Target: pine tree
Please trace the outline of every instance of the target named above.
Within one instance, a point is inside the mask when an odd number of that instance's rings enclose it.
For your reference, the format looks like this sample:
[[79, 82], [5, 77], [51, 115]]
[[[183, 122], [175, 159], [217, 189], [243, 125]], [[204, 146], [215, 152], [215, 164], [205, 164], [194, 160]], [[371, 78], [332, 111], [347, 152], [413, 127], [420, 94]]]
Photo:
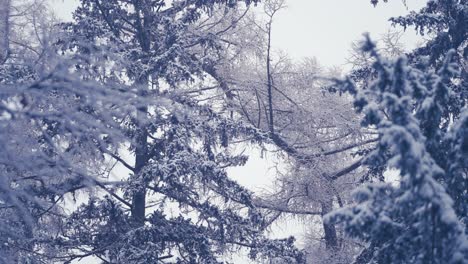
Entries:
[[[375, 62], [372, 66], [352, 71], [347, 89], [354, 94], [357, 108], [364, 112], [367, 119], [364, 125], [379, 128], [380, 151], [374, 152], [366, 162], [367, 168], [378, 173], [387, 168], [397, 168], [402, 178], [398, 186], [370, 185], [357, 192], [358, 205], [331, 215], [330, 220], [345, 222], [345, 230], [353, 237], [369, 242], [366, 248], [357, 258], [358, 264], [379, 261], [401, 263], [407, 262], [436, 263], [467, 263], [466, 250], [467, 178], [466, 139], [465, 131], [466, 121], [467, 84], [466, 57], [467, 21], [466, 17], [468, 6], [465, 1], [449, 1], [430, 1], [418, 12], [411, 11], [409, 15], [390, 19], [394, 25], [413, 27], [422, 35], [428, 34], [431, 38], [421, 47], [407, 54], [407, 59], [401, 59], [394, 63], [385, 61], [377, 52], [371, 41], [365, 41], [364, 50]], [[401, 108], [399, 115], [391, 115], [391, 108]], [[396, 126], [401, 130], [396, 137], [396, 132], [387, 128]], [[446, 236], [436, 236], [445, 228]], [[426, 186], [431, 186], [431, 192], [427, 192]], [[411, 199], [406, 203], [399, 203], [405, 199]], [[394, 247], [390, 241], [398, 242]], [[383, 258], [387, 253], [389, 259]], [[372, 1], [374, 5], [380, 1]], [[397, 248], [405, 244], [405, 248]]]
[[[442, 67], [437, 73], [410, 67], [404, 58], [400, 58], [393, 62], [386, 61], [379, 56], [373, 43], [368, 38], [363, 45], [363, 50], [370, 53], [375, 60], [373, 68], [378, 74], [378, 78], [365, 90], [359, 91], [352, 82], [348, 82], [347, 90], [355, 94], [355, 105], [359, 111], [364, 113], [364, 126], [375, 126], [379, 134], [378, 148], [369, 155], [365, 162], [371, 166], [384, 166], [398, 170], [401, 177], [397, 185], [379, 183], [367, 185], [356, 191], [357, 204], [348, 208], [338, 210], [328, 216], [328, 221], [343, 223], [345, 232], [350, 236], [366, 242], [368, 246], [356, 259], [356, 263], [466, 263], [468, 259], [468, 245], [465, 227], [450, 195], [449, 187], [443, 179], [452, 176], [450, 171], [446, 171], [438, 165], [438, 156], [434, 156], [430, 149], [435, 144], [445, 144], [434, 136], [448, 128], [439, 125], [444, 121], [441, 114], [452, 91], [450, 80], [459, 74], [458, 66], [451, 61], [455, 51], [449, 51]], [[456, 125], [451, 129], [461, 129], [461, 131], [450, 131], [446, 134], [451, 138], [459, 136], [455, 141], [464, 141], [462, 125]], [[449, 151], [461, 156], [459, 144], [455, 143]], [[433, 129], [432, 134], [427, 134], [428, 126]], [[454, 121], [465, 123], [464, 117]]]
[[[251, 259], [286, 259], [291, 262], [303, 263], [302, 253], [294, 247], [294, 239], [270, 240], [264, 236], [264, 217], [252, 202], [252, 193], [227, 176], [226, 167], [243, 165], [248, 157], [229, 153], [232, 140], [249, 138], [253, 144], [262, 143], [267, 137], [255, 128], [229, 117], [221, 100], [211, 100], [202, 86], [210, 82], [210, 65], [226, 52], [218, 37], [233, 28], [229, 21], [219, 20], [212, 14], [231, 14], [238, 1], [173, 1], [169, 7], [162, 1], [83, 1], [75, 14], [75, 22], [60, 25], [64, 31], [50, 38], [39, 39], [47, 55], [36, 62], [34, 41], [10, 48], [14, 54], [0, 68], [0, 83], [2, 90], [0, 105], [2, 124], [0, 128], [0, 165], [3, 172], [0, 184], [0, 259], [5, 262], [32, 263], [68, 262], [90, 256], [106, 262], [153, 263], [162, 261], [176, 263], [220, 263], [226, 254], [241, 247], [249, 249]], [[85, 203], [69, 212], [68, 198], [75, 198]], [[109, 178], [117, 163], [120, 171], [118, 178]], [[228, 96], [226, 91], [220, 89], [223, 96]]]
[[[90, 71], [89, 78], [103, 80], [117, 80], [123, 89], [134, 90], [143, 100], [128, 117], [121, 120], [123, 129], [131, 139], [129, 151], [134, 155], [135, 161], [133, 166], [114, 152], [112, 156], [129, 170], [129, 177], [124, 177], [121, 184], [114, 187], [121, 195], [114, 192], [112, 197], [94, 198], [74, 212], [67, 222], [65, 232], [55, 242], [79, 252], [85, 245], [89, 250], [76, 255], [68, 253], [63, 254], [71, 260], [86, 255], [93, 255], [114, 262], [149, 263], [163, 260], [178, 263], [218, 263], [222, 255], [230, 249], [244, 247], [250, 249], [250, 258], [289, 258], [296, 262], [303, 262], [302, 255], [293, 245], [294, 239], [276, 240], [267, 240], [262, 233], [265, 227], [263, 217], [252, 203], [252, 193], [227, 177], [226, 167], [243, 165], [247, 157], [230, 154], [229, 145], [232, 139], [250, 137], [255, 144], [266, 140], [266, 136], [254, 128], [230, 118], [225, 112], [215, 110], [224, 107], [214, 104], [202, 104], [190, 93], [212, 73], [210, 63], [223, 53], [218, 36], [229, 29], [230, 24], [218, 32], [205, 32], [202, 25], [197, 24], [202, 18], [206, 21], [215, 10], [224, 6], [234, 8], [237, 1], [175, 1], [168, 7], [164, 1], [109, 1], [83, 0], [75, 13], [75, 22], [66, 26], [70, 33], [70, 41], [64, 40], [68, 47], [77, 51], [75, 55], [90, 58], [90, 62], [83, 61], [76, 66]], [[107, 61], [101, 68], [95, 68], [95, 61]], [[148, 211], [148, 205], [155, 208]]]

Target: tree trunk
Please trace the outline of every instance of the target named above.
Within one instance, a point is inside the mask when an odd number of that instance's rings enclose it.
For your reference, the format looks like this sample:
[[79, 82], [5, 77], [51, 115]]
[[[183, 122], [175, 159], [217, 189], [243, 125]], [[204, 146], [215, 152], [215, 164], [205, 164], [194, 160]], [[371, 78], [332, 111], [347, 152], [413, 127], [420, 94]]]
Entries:
[[[148, 106], [142, 106], [137, 109], [137, 132], [135, 140], [136, 141], [134, 174], [138, 176], [143, 168], [146, 166], [149, 159], [148, 154], [148, 133], [146, 121], [147, 118]], [[134, 6], [138, 13], [137, 22], [137, 36], [141, 48], [144, 53], [149, 53], [151, 46], [151, 27], [151, 19], [152, 15], [147, 8], [149, 5], [144, 1], [134, 1]], [[146, 195], [146, 183], [142, 182], [142, 187], [133, 194], [131, 211], [133, 220], [140, 226], [144, 225], [145, 219]], [[149, 76], [146, 72], [135, 81], [142, 96], [146, 96], [149, 86]]]
[[370, 246], [366, 248], [358, 255], [353, 263], [354, 264], [365, 264], [369, 263], [372, 258], [373, 254], [373, 248], [372, 243]]
[[267, 62], [266, 68], [267, 66], [267, 82], [268, 94], [269, 120], [269, 129], [272, 134], [274, 134], [274, 124], [273, 113], [272, 92], [272, 85], [271, 62], [271, 35], [272, 19], [271, 17], [267, 27], [268, 34], [267, 55], [266, 64]]
[[[134, 174], [138, 176], [141, 172], [142, 169], [146, 164], [148, 160], [148, 152], [147, 141], [148, 133], [145, 125], [140, 123], [137, 129], [135, 155], [135, 159]], [[132, 206], [131, 211], [133, 219], [138, 225], [143, 225], [145, 220], [146, 194], [146, 186], [142, 182], [143, 186], [133, 194], [132, 201]], [[137, 122], [141, 122], [141, 121], [146, 119], [147, 111], [147, 106], [138, 109], [137, 118]], [[141, 85], [144, 87], [145, 83]]]
[[[334, 249], [338, 248], [338, 242], [337, 238], [336, 229], [334, 225], [330, 223], [325, 223], [327, 222], [323, 221], [323, 225], [325, 237], [326, 248], [329, 249]], [[322, 205], [322, 217], [332, 211], [333, 200], [331, 198], [326, 201], [322, 202], [321, 207]]]
[[10, 25], [9, 21], [11, 1], [9, 0], [0, 0], [0, 64], [3, 64], [6, 60], [8, 56], [9, 52], [9, 37]]

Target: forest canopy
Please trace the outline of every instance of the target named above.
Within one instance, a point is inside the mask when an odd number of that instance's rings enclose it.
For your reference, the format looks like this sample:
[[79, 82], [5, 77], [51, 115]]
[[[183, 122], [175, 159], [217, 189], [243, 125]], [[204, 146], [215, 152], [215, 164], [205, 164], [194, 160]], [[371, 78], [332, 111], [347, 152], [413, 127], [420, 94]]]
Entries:
[[[466, 0], [428, 0], [422, 8], [388, 20], [393, 29], [378, 39], [366, 34], [351, 46], [347, 68], [324, 67], [316, 58], [292, 59], [287, 52], [275, 50], [275, 23], [282, 12], [288, 12], [286, 0], [79, 0], [70, 21], [63, 21], [54, 13], [52, 0], [0, 0], [0, 263], [331, 263], [338, 264], [431, 263], [468, 264], [468, 61], [468, 4]], [[259, 152], [278, 161], [270, 190], [259, 192], [244, 185], [231, 174], [233, 168], [245, 166]], [[298, 220], [312, 231], [302, 237], [272, 235], [273, 225]], [[424, 39], [415, 49], [407, 50], [400, 37], [411, 27]], [[367, 4], [385, 7], [387, 1], [372, 0]], [[248, 171], [240, 177], [255, 178], [255, 172]]]

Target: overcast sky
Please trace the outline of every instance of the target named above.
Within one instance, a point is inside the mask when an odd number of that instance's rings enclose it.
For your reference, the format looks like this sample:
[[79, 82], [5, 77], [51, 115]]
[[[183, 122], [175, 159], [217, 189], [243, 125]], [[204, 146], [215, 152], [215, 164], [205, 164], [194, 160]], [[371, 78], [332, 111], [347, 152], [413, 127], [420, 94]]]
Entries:
[[[282, 49], [295, 58], [308, 57], [315, 57], [323, 64], [327, 66], [338, 66], [344, 64], [351, 42], [360, 39], [364, 32], [369, 32], [372, 38], [377, 39], [392, 26], [388, 21], [389, 17], [404, 15], [411, 10], [418, 9], [423, 6], [426, 0], [409, 0], [406, 7], [402, 0], [393, 0], [388, 3], [381, 3], [375, 7], [370, 4], [370, 0], [287, 0], [288, 8], [279, 13], [274, 24], [273, 42], [276, 47]], [[413, 30], [407, 30], [402, 39], [409, 48], [413, 48], [418, 39], [415, 35]]]

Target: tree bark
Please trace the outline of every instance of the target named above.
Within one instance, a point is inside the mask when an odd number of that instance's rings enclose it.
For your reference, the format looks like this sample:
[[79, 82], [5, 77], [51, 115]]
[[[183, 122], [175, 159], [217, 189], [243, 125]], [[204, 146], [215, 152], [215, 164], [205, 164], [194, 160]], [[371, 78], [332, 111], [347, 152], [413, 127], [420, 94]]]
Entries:
[[[144, 167], [146, 166], [149, 159], [148, 154], [148, 133], [146, 121], [147, 118], [148, 106], [142, 106], [137, 109], [137, 131], [135, 141], [135, 159], [134, 174], [138, 177]], [[137, 36], [141, 48], [144, 53], [148, 53], [151, 48], [151, 35], [150, 31], [152, 14], [150, 13], [149, 9], [145, 8], [148, 4], [144, 1], [135, 0], [134, 5], [135, 9], [138, 13], [137, 18]], [[132, 209], [131, 207], [132, 218], [137, 225], [143, 226], [145, 221], [146, 195], [146, 183], [142, 182], [140, 188], [132, 195]], [[142, 96], [146, 95], [149, 88], [149, 75], [146, 73], [142, 73], [142, 75], [137, 79], [136, 84]]]
[[374, 249], [372, 243], [370, 246], [366, 248], [358, 255], [353, 263], [354, 264], [365, 264], [369, 263], [372, 258]]
[[0, 64], [4, 63], [8, 57], [9, 51], [9, 37], [10, 27], [9, 18], [10, 14], [11, 0], [0, 0]]
[[268, 94], [269, 120], [269, 129], [271, 134], [274, 134], [274, 123], [273, 112], [272, 91], [272, 84], [271, 63], [271, 40], [272, 20], [272, 16], [267, 26], [268, 35], [267, 52], [267, 57], [266, 61], [267, 65], [266, 64], [267, 70], [267, 84]]
[[[148, 133], [145, 125], [140, 124], [137, 130], [135, 153], [135, 159], [134, 174], [138, 176], [146, 164], [148, 160], [148, 152], [147, 141]], [[132, 206], [131, 211], [133, 219], [138, 225], [143, 225], [145, 220], [146, 194], [146, 187], [144, 181], [142, 186], [134, 193], [132, 199]], [[138, 109], [137, 118], [138, 122], [140, 122], [146, 118], [147, 110], [146, 106]]]
[[[336, 229], [334, 225], [330, 223], [325, 223], [327, 222], [323, 221], [323, 225], [325, 237], [326, 248], [332, 250], [330, 249], [334, 249], [338, 248], [338, 241], [337, 236]], [[323, 216], [331, 212], [333, 208], [332, 209], [333, 201], [331, 197], [325, 201], [323, 201], [321, 205], [322, 209], [322, 218], [323, 220]]]

